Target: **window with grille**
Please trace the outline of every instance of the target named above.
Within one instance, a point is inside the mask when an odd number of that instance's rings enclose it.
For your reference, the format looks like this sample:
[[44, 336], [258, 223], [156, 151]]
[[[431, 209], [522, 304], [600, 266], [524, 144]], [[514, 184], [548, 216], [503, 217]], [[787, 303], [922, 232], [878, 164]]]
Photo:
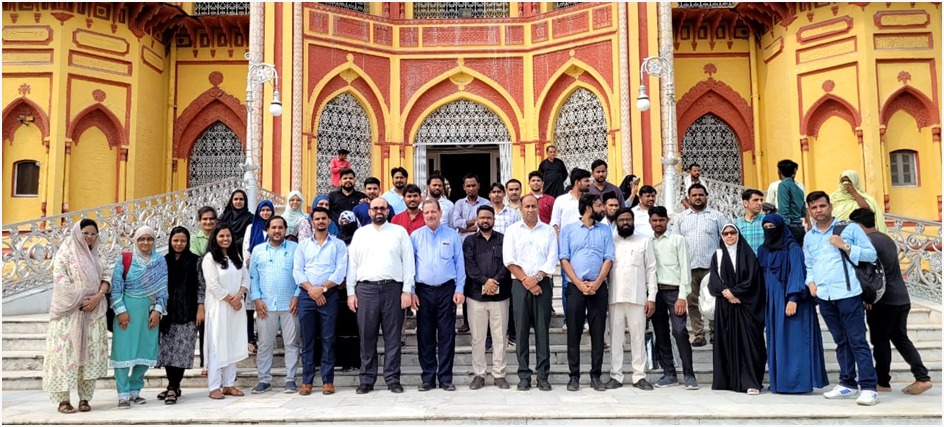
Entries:
[[339, 8], [340, 8], [362, 13], [366, 13], [369, 11], [368, 2], [322, 2], [318, 4]]
[[890, 165], [892, 186], [901, 187], [914, 186], [918, 186], [917, 173], [917, 152], [912, 150], [898, 150], [890, 153]]
[[317, 128], [317, 194], [326, 194], [333, 190], [331, 181], [330, 162], [337, 154], [339, 149], [345, 149], [349, 151], [347, 159], [350, 163], [355, 173], [356, 182], [361, 182], [367, 177], [371, 175], [371, 149], [372, 137], [371, 126], [367, 113], [358, 101], [349, 93], [343, 93], [330, 101], [326, 104], [320, 116]]
[[510, 16], [509, 2], [414, 2], [414, 19], [459, 19], [482, 18], [506, 18]]
[[39, 184], [39, 162], [31, 160], [25, 160], [14, 163], [14, 197], [33, 197], [38, 196]]
[[694, 122], [684, 134], [681, 147], [681, 164], [686, 167], [697, 162], [702, 168], [703, 177], [734, 184], [742, 185], [742, 166], [740, 146], [736, 136], [732, 129], [723, 121], [712, 114], [706, 114]]
[[577, 88], [568, 98], [561, 108], [555, 123], [553, 143], [558, 147], [558, 156], [569, 170], [577, 167], [589, 170], [591, 163], [597, 159], [607, 160], [607, 133], [608, 129], [605, 112], [602, 104], [596, 95], [584, 88]]
[[189, 167], [189, 186], [192, 187], [206, 184], [234, 177], [242, 177], [244, 172], [242, 165], [245, 161], [245, 153], [241, 142], [235, 133], [223, 123], [217, 122], [212, 125], [198, 138], [191, 151]]
[[554, 10], [558, 10], [566, 8], [573, 6], [582, 4], [584, 2], [577, 1], [573, 1], [575, 2], [553, 2], [553, 8]]
[[195, 2], [193, 15], [249, 15], [250, 4], [249, 2]]

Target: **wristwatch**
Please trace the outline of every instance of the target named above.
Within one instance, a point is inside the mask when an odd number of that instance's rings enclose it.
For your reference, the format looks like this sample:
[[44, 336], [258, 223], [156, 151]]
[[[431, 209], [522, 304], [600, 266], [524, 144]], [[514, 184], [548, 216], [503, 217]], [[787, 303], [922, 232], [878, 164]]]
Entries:
[[843, 249], [847, 252], [849, 252], [851, 249], [851, 247], [848, 243], [844, 245]]

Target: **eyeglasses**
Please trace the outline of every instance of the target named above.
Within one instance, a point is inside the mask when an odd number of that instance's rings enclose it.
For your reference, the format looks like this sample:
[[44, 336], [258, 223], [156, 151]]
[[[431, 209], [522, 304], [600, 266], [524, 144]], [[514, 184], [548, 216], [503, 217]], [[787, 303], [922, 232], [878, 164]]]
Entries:
[[373, 211], [378, 212], [382, 212], [387, 210], [387, 208], [385, 207], [376, 207], [372, 208], [369, 208]]
[[723, 237], [724, 236], [735, 235], [738, 233], [735, 231], [725, 231], [721, 233]]
[[88, 237], [97, 237], [98, 235], [98, 233], [92, 232], [82, 232], [83, 236]]

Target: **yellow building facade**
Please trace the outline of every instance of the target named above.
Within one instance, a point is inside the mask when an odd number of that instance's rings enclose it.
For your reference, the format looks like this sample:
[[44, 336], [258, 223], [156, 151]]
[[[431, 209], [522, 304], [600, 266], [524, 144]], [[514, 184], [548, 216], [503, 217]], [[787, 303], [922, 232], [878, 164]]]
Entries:
[[[657, 4], [517, 2], [468, 3], [4, 3], [3, 8], [3, 223], [9, 223], [127, 200], [241, 175], [248, 138], [256, 138], [260, 185], [281, 194], [299, 188], [308, 198], [331, 190], [327, 164], [339, 148], [348, 148], [359, 181], [371, 174], [390, 187], [389, 169], [404, 166], [419, 185], [436, 169], [454, 184], [467, 172], [479, 173], [483, 182], [522, 180], [539, 165], [547, 146], [555, 143], [568, 167], [585, 167], [595, 158], [607, 159], [611, 183], [632, 172], [651, 184], [659, 183], [663, 174], [658, 79], [645, 77], [654, 105], [647, 113], [635, 108], [642, 59], [658, 54]], [[855, 168], [864, 178], [865, 189], [895, 215], [941, 219], [940, 5], [928, 3], [676, 3], [672, 12], [679, 148], [683, 166], [698, 161], [708, 177], [762, 189], [777, 179], [776, 162], [787, 157], [801, 164], [798, 179], [809, 189], [836, 190], [840, 171]], [[274, 85], [246, 87], [249, 52], [277, 68], [284, 115], [253, 112], [260, 133], [247, 136], [246, 89], [257, 92], [260, 106], [272, 101]]]

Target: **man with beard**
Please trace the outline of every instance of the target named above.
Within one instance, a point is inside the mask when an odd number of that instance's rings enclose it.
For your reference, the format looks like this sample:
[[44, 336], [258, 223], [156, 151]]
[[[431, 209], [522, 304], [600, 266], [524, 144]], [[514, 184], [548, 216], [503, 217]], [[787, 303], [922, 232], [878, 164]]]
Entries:
[[691, 271], [691, 292], [687, 297], [688, 306], [693, 330], [695, 337], [692, 343], [692, 347], [699, 347], [707, 344], [705, 337], [705, 322], [698, 307], [701, 280], [708, 274], [712, 259], [719, 246], [722, 228], [728, 221], [722, 213], [707, 206], [708, 196], [707, 190], [702, 184], [693, 184], [688, 190], [689, 208], [679, 214], [675, 230], [685, 238], [689, 250]]
[[328, 195], [330, 210], [330, 218], [332, 222], [337, 223], [340, 213], [349, 210], [353, 210], [362, 200], [367, 199], [367, 195], [354, 189], [355, 179], [356, 179], [355, 172], [351, 169], [345, 169], [340, 172], [340, 189], [331, 191]]
[[537, 171], [533, 171], [528, 174], [529, 187], [532, 191], [529, 195], [533, 196], [538, 200], [539, 210], [539, 219], [546, 224], [550, 224], [555, 198], [547, 194], [543, 193], [543, 176], [541, 172]]
[[648, 237], [654, 237], [653, 230], [649, 223], [649, 211], [655, 204], [657, 190], [653, 187], [649, 185], [645, 185], [640, 188], [638, 195], [639, 204], [632, 208], [633, 212], [635, 228], [635, 233]]
[[422, 206], [425, 225], [414, 232], [411, 237], [414, 250], [416, 270], [416, 287], [412, 299], [417, 319], [417, 344], [419, 360], [422, 372], [419, 391], [429, 391], [439, 383], [439, 387], [447, 391], [456, 391], [452, 381], [455, 351], [456, 307], [465, 301], [464, 288], [466, 281], [465, 262], [462, 250], [462, 242], [454, 229], [441, 226], [441, 210], [436, 200], [425, 200]]
[[[294, 266], [293, 275], [299, 290], [307, 294], [298, 296], [298, 321], [301, 332], [303, 378], [300, 394], [307, 395], [311, 393], [316, 369], [316, 346], [321, 344], [321, 358], [322, 394], [329, 395], [334, 393], [335, 333], [339, 306], [337, 289], [344, 281], [348, 265], [347, 248], [344, 242], [328, 233], [329, 220], [327, 208], [317, 207], [312, 211], [313, 236], [300, 242], [294, 256]], [[272, 231], [270, 226], [270, 241]]]
[[647, 305], [647, 301], [655, 301], [658, 288], [656, 272], [656, 261], [654, 247], [650, 238], [635, 233], [634, 216], [631, 208], [621, 207], [616, 214], [617, 235], [614, 239], [614, 250], [615, 256], [609, 278], [609, 308], [611, 324], [610, 346], [611, 362], [610, 380], [605, 385], [607, 389], [621, 388], [624, 377], [622, 371], [624, 351], [625, 330], [628, 325], [630, 332], [633, 374], [631, 383], [637, 388], [643, 390], [653, 390], [652, 386], [646, 379], [646, 353], [645, 344], [646, 318], [652, 315], [655, 307]]
[[458, 200], [455, 204], [452, 221], [453, 228], [459, 232], [462, 239], [476, 232], [477, 231], [476, 220], [476, 214], [478, 206], [489, 205], [489, 202], [479, 196], [478, 193], [480, 186], [478, 176], [470, 173], [464, 176], [463, 181], [463, 186], [466, 194], [466, 198]]
[[544, 185], [543, 192], [555, 198], [564, 193], [564, 181], [567, 177], [567, 168], [562, 160], [557, 158], [558, 148], [553, 145], [549, 145], [546, 149], [546, 159], [542, 160], [537, 171], [542, 174]]
[[[570, 179], [572, 186], [570, 191], [557, 197], [554, 201], [550, 225], [551, 224], [559, 235], [564, 226], [573, 223], [578, 223], [582, 219], [578, 209], [578, 200], [589, 191], [591, 175], [589, 171], [579, 168], [574, 168], [570, 174]], [[569, 281], [568, 276], [562, 273], [562, 304], [565, 308], [564, 319], [564, 327], [567, 328], [567, 315], [566, 311], [567, 297], [567, 290]]]
[[505, 379], [505, 367], [506, 343], [504, 332], [509, 326], [511, 286], [509, 272], [502, 262], [503, 233], [493, 232], [494, 209], [488, 206], [482, 206], [477, 209], [478, 232], [466, 238], [463, 245], [467, 278], [465, 290], [472, 335], [472, 360], [474, 377], [470, 385], [471, 390], [478, 390], [484, 386], [486, 371], [486, 335], [490, 331], [495, 338], [494, 343], [492, 374], [495, 386], [501, 389], [508, 389], [509, 385]]
[[611, 231], [614, 237], [617, 235], [617, 212], [621, 207], [616, 196], [613, 192], [607, 192], [600, 197], [603, 201], [605, 215], [600, 224], [607, 226]]
[[590, 194], [594, 194], [600, 196], [602, 198], [605, 193], [612, 192], [617, 196], [619, 206], [624, 206], [624, 198], [621, 190], [615, 185], [607, 181], [608, 167], [607, 163], [601, 159], [597, 159], [591, 163], [591, 171], [593, 179], [589, 189]]
[[445, 193], [445, 178], [441, 175], [435, 172], [427, 178], [427, 189], [428, 197], [439, 202], [442, 213], [442, 225], [453, 228], [451, 221], [454, 208], [454, 203], [450, 201]]
[[408, 184], [403, 191], [404, 198], [406, 209], [393, 217], [390, 223], [403, 227], [410, 236], [415, 231], [425, 225], [423, 213], [419, 207], [422, 200], [421, 191], [416, 185]]
[[671, 323], [671, 336], [675, 339], [682, 365], [686, 390], [698, 390], [698, 385], [694, 373], [692, 361], [692, 349], [687, 328], [686, 299], [691, 283], [687, 245], [684, 237], [667, 232], [668, 216], [667, 210], [661, 206], [654, 206], [649, 212], [649, 220], [654, 233], [653, 244], [656, 261], [656, 276], [658, 284], [658, 290], [654, 298], [650, 295], [646, 303], [646, 312], [651, 313], [656, 347], [664, 373], [655, 386], [659, 388], [677, 386], [678, 382], [668, 324]]
[[514, 210], [520, 215], [520, 208], [522, 189], [522, 183], [518, 180], [513, 178], [505, 183], [505, 187], [507, 194], [507, 206]]
[[402, 167], [396, 167], [391, 170], [391, 176], [393, 183], [393, 188], [384, 193], [382, 197], [388, 202], [391, 211], [394, 215], [398, 214], [406, 209], [406, 205], [404, 199], [404, 191], [408, 178], [408, 172]]
[[347, 283], [349, 289], [348, 308], [356, 313], [361, 341], [361, 361], [360, 384], [357, 389], [357, 394], [365, 394], [373, 390], [378, 368], [377, 339], [382, 326], [384, 334], [384, 378], [389, 390], [395, 393], [403, 393], [403, 388], [400, 382], [401, 332], [404, 316], [404, 310], [412, 305], [412, 294], [414, 286], [415, 266], [412, 243], [404, 228], [387, 223], [388, 206], [385, 199], [379, 197], [370, 202], [373, 224], [357, 229], [349, 247]]
[[[364, 226], [370, 224], [372, 221], [370, 213], [370, 201], [380, 196], [381, 181], [375, 177], [368, 177], [364, 182], [364, 192], [367, 197], [366, 201], [362, 200], [352, 211], [356, 218], [359, 226]], [[390, 212], [388, 214], [388, 220], [392, 219], [394, 213]]]
[[508, 228], [502, 248], [503, 262], [513, 277], [512, 290], [515, 321], [517, 328], [517, 338], [522, 341], [516, 346], [519, 382], [517, 389], [523, 391], [531, 389], [531, 376], [533, 372], [529, 367], [531, 329], [534, 328], [538, 385], [541, 391], [550, 391], [552, 387], [548, 381], [550, 366], [549, 333], [552, 296], [552, 276], [557, 262], [557, 250], [556, 235], [553, 228], [538, 220], [538, 203], [535, 197], [529, 195], [522, 198], [522, 208], [523, 220], [513, 224]]
[[575, 323], [567, 332], [568, 359], [570, 378], [567, 387], [568, 392], [579, 390], [580, 364], [580, 343], [584, 328], [580, 327], [588, 319], [591, 342], [591, 359], [590, 378], [593, 389], [599, 391], [606, 390], [601, 378], [604, 343], [605, 325], [607, 316], [608, 290], [606, 279], [614, 259], [614, 248], [612, 234], [609, 228], [599, 223], [604, 216], [604, 208], [599, 196], [592, 194], [584, 194], [579, 201], [580, 222], [566, 225], [560, 233], [560, 245], [559, 254], [562, 273], [568, 276], [570, 284], [565, 291], [568, 295], [567, 304], [563, 307], [566, 313]]
[[681, 202], [685, 208], [690, 208], [690, 202], [689, 197], [686, 196], [691, 186], [695, 184], [703, 184], [700, 180], [702, 171], [701, 166], [697, 163], [692, 163], [689, 168], [689, 173], [683, 177], [683, 188], [684, 186], [683, 197]]

